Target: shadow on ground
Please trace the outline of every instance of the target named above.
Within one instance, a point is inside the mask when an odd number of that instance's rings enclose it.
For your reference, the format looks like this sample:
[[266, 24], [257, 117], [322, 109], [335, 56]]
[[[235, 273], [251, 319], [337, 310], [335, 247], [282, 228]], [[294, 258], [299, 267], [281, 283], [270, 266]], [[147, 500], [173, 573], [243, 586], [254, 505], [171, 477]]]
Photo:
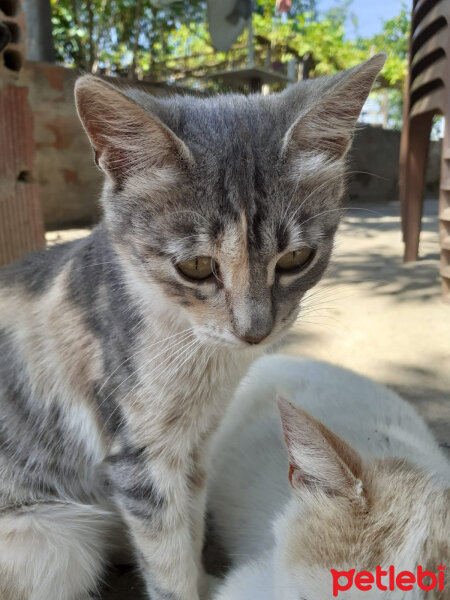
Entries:
[[424, 215], [422, 225], [422, 241], [426, 235], [426, 243], [422, 243], [418, 262], [405, 264], [402, 257], [403, 247], [401, 240], [401, 227], [398, 204], [381, 205], [375, 208], [348, 209], [341, 227], [341, 236], [346, 240], [345, 247], [341, 247], [338, 240], [337, 254], [330, 265], [324, 284], [324, 288], [331, 288], [344, 281], [348, 285], [363, 286], [375, 294], [385, 294], [399, 302], [407, 302], [412, 299], [425, 301], [439, 293], [440, 280], [437, 265], [439, 254], [437, 214], [437, 202], [428, 200], [424, 205]]

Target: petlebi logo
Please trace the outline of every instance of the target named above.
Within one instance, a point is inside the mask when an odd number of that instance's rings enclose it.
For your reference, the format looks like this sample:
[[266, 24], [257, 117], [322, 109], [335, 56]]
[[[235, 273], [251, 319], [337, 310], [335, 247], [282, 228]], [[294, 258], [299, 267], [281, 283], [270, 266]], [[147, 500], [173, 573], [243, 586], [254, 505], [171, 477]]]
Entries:
[[425, 591], [431, 591], [436, 589], [442, 591], [444, 590], [445, 583], [444, 579], [446, 566], [442, 564], [437, 566], [437, 573], [425, 570], [419, 565], [415, 573], [408, 571], [401, 571], [397, 572], [394, 566], [389, 566], [387, 570], [383, 570], [381, 566], [376, 567], [375, 572], [363, 571], [358, 572], [354, 569], [347, 571], [339, 571], [331, 569], [333, 589], [333, 597], [338, 597], [340, 592], [347, 591], [353, 588], [363, 591], [369, 591], [376, 589], [383, 591], [409, 591], [415, 588]]

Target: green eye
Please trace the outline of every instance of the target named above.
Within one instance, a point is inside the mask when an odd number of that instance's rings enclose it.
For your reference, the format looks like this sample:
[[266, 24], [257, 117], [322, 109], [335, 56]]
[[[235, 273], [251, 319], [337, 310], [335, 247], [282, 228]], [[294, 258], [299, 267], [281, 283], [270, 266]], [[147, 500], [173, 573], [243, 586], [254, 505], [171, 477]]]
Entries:
[[305, 247], [300, 249], [286, 253], [279, 259], [276, 265], [276, 270], [282, 272], [294, 271], [295, 270], [306, 265], [313, 253], [313, 249]]
[[178, 269], [182, 274], [190, 279], [198, 281], [206, 279], [212, 275], [213, 271], [213, 261], [212, 257], [197, 257], [187, 261], [181, 262], [176, 265]]

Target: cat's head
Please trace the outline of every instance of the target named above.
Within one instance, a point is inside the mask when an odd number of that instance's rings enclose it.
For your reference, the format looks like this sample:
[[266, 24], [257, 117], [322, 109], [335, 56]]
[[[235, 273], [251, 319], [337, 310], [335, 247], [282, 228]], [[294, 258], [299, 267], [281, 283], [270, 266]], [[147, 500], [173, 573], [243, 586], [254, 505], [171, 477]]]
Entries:
[[[359, 600], [378, 598], [445, 600], [448, 591], [435, 590], [426, 595], [415, 585], [408, 595], [396, 584], [395, 589], [382, 591], [376, 587], [376, 570], [379, 565], [384, 572], [392, 565], [397, 574], [402, 571], [416, 572], [418, 565], [437, 575], [440, 563], [447, 564], [450, 559], [450, 490], [432, 479], [430, 475], [403, 460], [388, 458], [365, 463], [355, 450], [306, 412], [281, 398], [279, 404], [284, 435], [290, 462], [289, 478], [293, 492], [291, 501], [276, 525], [277, 551], [277, 600], [329, 600], [334, 597]], [[363, 571], [369, 572], [358, 582], [364, 588], [358, 589], [356, 575]], [[380, 573], [381, 584], [385, 586], [389, 577]]]
[[97, 78], [85, 75], [76, 82], [76, 98], [79, 115], [93, 146], [96, 162], [106, 175], [103, 197], [105, 220], [113, 242], [144, 301], [158, 298], [165, 304], [167, 314], [176, 314], [202, 338], [210, 343], [244, 348], [263, 340], [272, 341], [295, 320], [302, 296], [320, 279], [328, 263], [339, 218], [345, 179], [345, 158], [359, 113], [386, 56], [378, 55], [361, 65], [332, 77], [306, 81], [275, 95], [226, 95], [209, 98], [183, 96], [159, 100], [139, 90], [120, 90]]

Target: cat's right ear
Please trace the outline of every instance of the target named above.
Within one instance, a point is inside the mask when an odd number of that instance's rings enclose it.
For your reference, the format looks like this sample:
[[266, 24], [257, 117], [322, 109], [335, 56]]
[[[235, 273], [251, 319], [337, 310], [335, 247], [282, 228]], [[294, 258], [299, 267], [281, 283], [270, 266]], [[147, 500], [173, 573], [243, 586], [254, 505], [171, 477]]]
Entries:
[[360, 456], [354, 449], [306, 412], [285, 399], [278, 397], [278, 404], [282, 425], [283, 434], [288, 452], [290, 466], [289, 479], [292, 487], [300, 492], [306, 489], [310, 491], [320, 490], [328, 494], [337, 495], [352, 498], [361, 494], [362, 487], [360, 479], [362, 471], [362, 462]]
[[345, 156], [350, 146], [354, 129], [358, 118], [375, 80], [386, 60], [386, 54], [379, 53], [370, 59], [327, 80], [332, 85], [327, 89], [320, 88], [314, 92], [315, 86], [321, 84], [322, 80], [318, 80], [317, 84], [312, 80], [312, 105], [291, 127], [285, 136], [283, 143], [283, 152], [295, 159], [300, 154], [306, 152], [315, 152], [323, 155], [329, 160], [340, 160]]
[[193, 161], [186, 145], [167, 127], [158, 119], [113, 86], [98, 78], [90, 75], [85, 75], [78, 79], [75, 86], [75, 97], [78, 114], [94, 150], [96, 163], [113, 181], [120, 182], [133, 174], [145, 170], [151, 177], [151, 171], [167, 168], [172, 169]]

